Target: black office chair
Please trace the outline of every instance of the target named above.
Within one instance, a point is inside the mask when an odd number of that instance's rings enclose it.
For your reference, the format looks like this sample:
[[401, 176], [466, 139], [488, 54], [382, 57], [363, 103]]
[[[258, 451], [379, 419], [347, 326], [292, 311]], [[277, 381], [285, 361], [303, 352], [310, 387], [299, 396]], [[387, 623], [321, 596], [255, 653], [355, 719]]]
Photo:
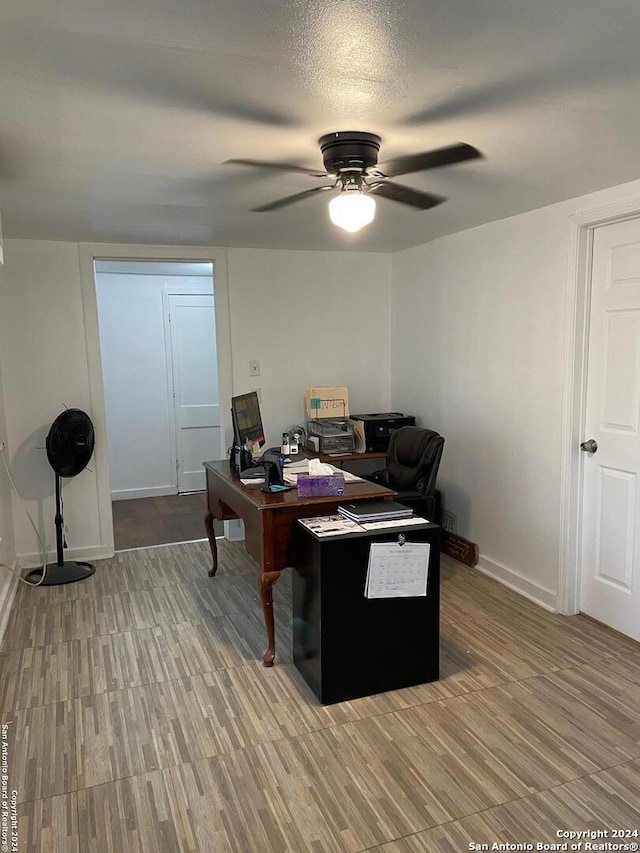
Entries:
[[412, 508], [416, 515], [423, 516], [437, 523], [441, 522], [441, 509], [440, 494], [436, 489], [436, 479], [445, 440], [441, 435], [432, 430], [411, 426], [404, 426], [392, 433], [387, 451], [386, 468], [365, 476], [367, 479], [393, 489], [398, 493], [396, 501]]

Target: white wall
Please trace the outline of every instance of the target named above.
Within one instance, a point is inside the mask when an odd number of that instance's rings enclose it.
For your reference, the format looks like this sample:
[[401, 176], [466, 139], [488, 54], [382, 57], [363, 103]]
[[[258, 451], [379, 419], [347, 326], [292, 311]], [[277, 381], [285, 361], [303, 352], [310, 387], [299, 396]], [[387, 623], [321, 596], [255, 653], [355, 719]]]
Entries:
[[112, 498], [117, 499], [177, 494], [175, 459], [175, 437], [171, 419], [164, 318], [163, 292], [178, 292], [185, 287], [213, 291], [213, 279], [200, 276], [175, 276], [97, 272], [96, 283], [109, 449], [109, 463]]
[[457, 515], [459, 534], [479, 544], [482, 567], [552, 607], [558, 590], [564, 359], [566, 345], [565, 334], [570, 215], [624, 199], [640, 198], [640, 182], [635, 182], [437, 240], [393, 256], [392, 407], [418, 414], [421, 424], [439, 430], [446, 440], [439, 478], [445, 507]]
[[[268, 445], [280, 445], [282, 430], [292, 424], [306, 424], [304, 396], [307, 385], [339, 383], [349, 386], [351, 412], [388, 411], [390, 403], [390, 256], [372, 253], [304, 252], [276, 250], [230, 249], [228, 256], [234, 394], [260, 388], [262, 414]], [[260, 360], [260, 378], [249, 377], [249, 360]]]
[[[302, 419], [306, 385], [337, 381], [350, 385], [353, 410], [387, 410], [390, 405], [390, 256], [367, 253], [331, 253], [255, 250], [229, 251], [229, 286], [234, 394], [260, 387], [268, 443], [278, 444], [283, 427]], [[3, 277], [4, 299], [0, 323], [0, 362], [4, 369], [8, 438], [21, 491], [53, 548], [54, 540], [53, 476], [42, 449], [47, 430], [64, 404], [85, 409], [91, 416], [86, 345], [77, 244], [36, 241], [6, 240]], [[100, 531], [96, 473], [86, 470], [65, 487], [65, 520], [69, 526], [70, 558], [100, 554], [108, 538], [106, 531]], [[13, 505], [17, 554], [36, 554], [36, 539], [17, 505]], [[261, 374], [258, 380], [249, 377], [249, 360], [260, 360]]]
[[[45, 437], [52, 422], [65, 406], [83, 409], [91, 415], [84, 324], [80, 283], [77, 245], [54, 242], [6, 240], [2, 285], [3, 295], [0, 322], [0, 361], [3, 371], [7, 434], [13, 476], [29, 510], [47, 542], [51, 554], [55, 553], [54, 502], [54, 476], [46, 458]], [[90, 558], [100, 538], [95, 474], [86, 470], [74, 479], [64, 481], [65, 522], [68, 527], [69, 559], [80, 553]], [[37, 555], [38, 549], [34, 534], [20, 505], [14, 499], [13, 509], [17, 553]], [[97, 433], [96, 441], [105, 439]]]
[[[14, 567], [15, 553], [12, 510], [11, 505], [11, 489], [4, 465], [0, 461], [0, 536], [2, 540], [0, 544], [0, 563]], [[0, 641], [1, 641], [8, 616], [10, 606], [17, 581], [12, 576], [6, 568], [0, 565]], [[2, 367], [0, 362], [0, 441], [7, 442], [7, 434], [4, 397], [2, 377]], [[2, 306], [2, 279], [0, 273], [0, 313]], [[9, 453], [8, 445], [3, 452], [7, 455], [3, 458], [8, 459]]]
[[[9, 563], [15, 558], [13, 523], [11, 503], [11, 488], [4, 464], [0, 462], [0, 539], [0, 562]], [[4, 459], [8, 462], [10, 453], [7, 441], [7, 431], [2, 373], [2, 367], [0, 363], [0, 443], [4, 443]]]
[[[5, 465], [0, 461], [0, 539], [0, 562], [10, 563], [15, 558], [13, 524], [11, 504], [11, 487], [5, 469]], [[9, 452], [6, 416], [6, 409], [3, 378], [4, 366], [0, 351], [0, 443], [4, 444], [4, 460], [8, 462], [10, 451]], [[4, 267], [0, 266], [0, 317], [6, 314], [6, 289]], [[0, 569], [0, 581], [3, 576]]]

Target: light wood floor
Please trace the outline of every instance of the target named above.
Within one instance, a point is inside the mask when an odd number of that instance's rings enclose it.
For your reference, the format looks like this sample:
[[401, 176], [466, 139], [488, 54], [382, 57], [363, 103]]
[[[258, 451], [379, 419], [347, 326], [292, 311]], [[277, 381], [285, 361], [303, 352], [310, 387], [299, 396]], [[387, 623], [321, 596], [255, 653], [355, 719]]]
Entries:
[[283, 576], [275, 591], [279, 654], [273, 670], [257, 664], [265, 639], [254, 568], [240, 544], [222, 543], [218, 578], [206, 577], [209, 558], [206, 542], [124, 553], [98, 564], [96, 574], [85, 582], [59, 587], [19, 590], [0, 654], [0, 722], [8, 724], [9, 788], [18, 792], [20, 850], [71, 853], [91, 851], [286, 853], [465, 851], [471, 842], [558, 842], [556, 830], [636, 829], [640, 824], [640, 647], [583, 617], [564, 618], [545, 611], [471, 569], [447, 562], [443, 568], [441, 681], [333, 706], [321, 707], [297, 675], [290, 656], [290, 582]]

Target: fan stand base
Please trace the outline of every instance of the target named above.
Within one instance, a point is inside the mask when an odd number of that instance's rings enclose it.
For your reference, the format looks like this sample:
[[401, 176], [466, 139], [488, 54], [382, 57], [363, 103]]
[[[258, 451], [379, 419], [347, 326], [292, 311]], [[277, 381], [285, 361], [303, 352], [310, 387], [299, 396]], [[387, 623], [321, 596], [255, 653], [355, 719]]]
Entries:
[[[79, 581], [89, 577], [95, 573], [95, 567], [91, 564], [83, 562], [66, 562], [61, 565], [55, 563], [47, 565], [45, 579], [41, 585], [45, 586], [54, 585], [60, 585]], [[42, 568], [38, 568], [33, 570], [26, 575], [25, 580], [30, 583], [38, 583], [42, 575]]]

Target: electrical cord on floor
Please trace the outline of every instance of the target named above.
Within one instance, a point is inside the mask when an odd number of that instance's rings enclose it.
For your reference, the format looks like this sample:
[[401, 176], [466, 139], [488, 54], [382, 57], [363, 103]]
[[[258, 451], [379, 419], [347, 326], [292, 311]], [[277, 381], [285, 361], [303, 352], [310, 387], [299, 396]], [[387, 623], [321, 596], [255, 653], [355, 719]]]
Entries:
[[33, 587], [42, 585], [45, 579], [47, 570], [46, 551], [46, 546], [14, 482], [5, 457], [6, 448], [6, 444], [3, 444], [0, 450], [0, 455], [10, 484], [26, 514], [32, 527], [34, 530], [39, 544], [42, 550], [43, 563], [42, 566], [42, 577], [36, 582], [31, 582], [27, 580], [7, 564], [0, 562], [0, 566], [4, 567], [20, 581], [28, 586]]

